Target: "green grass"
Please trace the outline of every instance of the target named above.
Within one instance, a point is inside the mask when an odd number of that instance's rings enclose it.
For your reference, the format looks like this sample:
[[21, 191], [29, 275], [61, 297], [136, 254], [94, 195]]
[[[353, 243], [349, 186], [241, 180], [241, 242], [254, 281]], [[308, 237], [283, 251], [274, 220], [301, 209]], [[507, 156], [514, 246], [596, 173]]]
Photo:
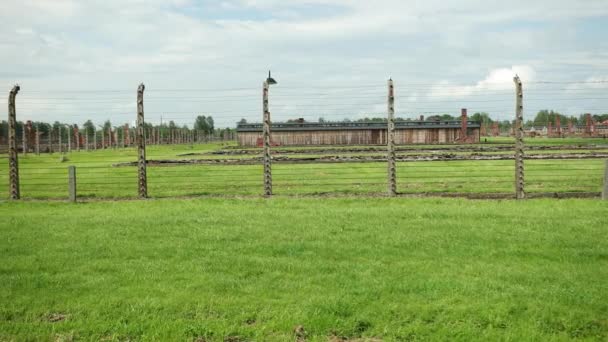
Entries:
[[[20, 156], [21, 193], [23, 198], [49, 199], [67, 197], [67, 165], [75, 165], [77, 169], [78, 196], [83, 199], [104, 198], [133, 198], [137, 196], [137, 171], [135, 166], [117, 167], [112, 165], [136, 160], [136, 150], [130, 149], [73, 152], [67, 155], [67, 161], [61, 161], [59, 153]], [[402, 193], [491, 193], [512, 194], [514, 190], [514, 163], [510, 160], [486, 160], [482, 161], [443, 161], [401, 162], [397, 163], [398, 191]], [[276, 195], [362, 194], [382, 194], [386, 192], [386, 163], [382, 162], [359, 163], [273, 164], [273, 190]], [[158, 198], [180, 196], [219, 195], [259, 195], [263, 193], [262, 165], [223, 165], [148, 166], [148, 195]], [[526, 160], [526, 191], [530, 193], [564, 192], [588, 192], [597, 193], [601, 192], [604, 161], [599, 159], [571, 159], [567, 160]], [[149, 160], [170, 159], [197, 159], [201, 156], [178, 156], [186, 152], [209, 152], [235, 145], [208, 144], [196, 145], [149, 146], [146, 154]], [[0, 163], [0, 188], [8, 189], [8, 162]], [[592, 142], [598, 139], [541, 139], [550, 141], [549, 145], [558, 143], [571, 144], [580, 141]], [[219, 160], [227, 158], [249, 158], [253, 156], [219, 156], [212, 156]], [[547, 152], [556, 153], [567, 151], [552, 151]], [[298, 154], [295, 158], [307, 156]]]
[[[525, 137], [524, 140], [526, 145], [588, 145], [593, 144], [600, 145], [604, 145], [608, 144], [608, 139], [602, 138], [603, 137], [595, 138], [573, 137], [558, 138], [538, 137], [533, 138]], [[487, 143], [496, 144], [514, 144], [515, 140], [513, 137], [487, 137]], [[483, 143], [484, 138], [480, 139]]]
[[238, 341], [294, 341], [293, 326], [303, 325], [310, 341], [325, 341], [334, 336], [353, 339], [414, 340], [565, 340], [576, 339], [604, 341], [608, 339], [608, 238], [608, 211], [604, 201], [584, 200], [473, 201], [460, 199], [350, 198], [319, 199], [209, 199], [161, 200], [81, 203], [13, 202], [0, 203], [0, 254], [0, 340], [177, 340]]
[[[579, 145], [583, 146], [588, 145], [608, 145], [608, 140], [601, 137], [595, 138], [575, 137], [555, 138], [539, 137], [531, 138], [527, 137], [524, 138], [525, 144], [530, 145]], [[406, 146], [413, 146], [422, 149], [452, 148], [456, 146], [476, 146], [481, 147], [491, 145], [501, 145], [505, 146], [510, 145], [514, 145], [515, 141], [514, 137], [500, 136], [496, 137], [482, 137], [479, 143], [462, 145], [456, 144], [411, 144]], [[316, 145], [310, 146], [278, 146], [281, 150], [323, 149], [327, 146]], [[337, 146], [331, 146], [332, 149], [348, 149], [353, 146], [341, 145]], [[371, 145], [367, 147], [382, 147], [382, 145]], [[250, 147], [244, 149], [254, 149], [256, 148]]]

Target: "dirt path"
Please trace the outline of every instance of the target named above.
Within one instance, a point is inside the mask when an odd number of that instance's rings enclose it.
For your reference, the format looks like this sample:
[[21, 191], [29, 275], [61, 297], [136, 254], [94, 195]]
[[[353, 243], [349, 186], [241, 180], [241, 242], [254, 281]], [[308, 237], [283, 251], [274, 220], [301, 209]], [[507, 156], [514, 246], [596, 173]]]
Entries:
[[[481, 146], [477, 145], [471, 146], [462, 146], [438, 145], [438, 146], [425, 148], [417, 146], [400, 146], [396, 147], [396, 152], [494, 152], [509, 151], [513, 150], [513, 146], [509, 145], [489, 146]], [[327, 154], [385, 152], [386, 146], [372, 146], [370, 147], [362, 147], [340, 148], [331, 147], [325, 148], [314, 148], [316, 147], [298, 149], [272, 148], [273, 153], [289, 155], [290, 154]], [[526, 150], [532, 151], [579, 150], [597, 150], [608, 149], [608, 144], [606, 145], [536, 145], [526, 146]], [[200, 153], [196, 152], [180, 154], [177, 156], [233, 155], [258, 155], [262, 153], [262, 149], [223, 149], [215, 151]]]
[[[277, 156], [273, 157], [273, 162], [281, 164], [299, 164], [322, 163], [350, 163], [373, 162], [382, 162], [386, 161], [386, 156], [382, 155], [375, 156], [328, 156], [301, 158], [294, 158], [287, 156]], [[512, 160], [514, 155], [506, 154], [461, 155], [450, 153], [440, 154], [409, 155], [397, 156], [396, 160], [402, 162], [429, 161], [449, 161], [472, 160]], [[148, 160], [148, 165], [153, 166], [167, 166], [190, 165], [204, 164], [205, 165], [257, 165], [262, 163], [262, 157], [239, 159], [197, 159], [175, 160]], [[553, 153], [551, 154], [531, 154], [526, 156], [526, 160], [549, 160], [572, 159], [604, 159], [608, 158], [608, 153]], [[138, 162], [128, 162], [124, 163], [113, 164], [113, 166], [136, 166]]]

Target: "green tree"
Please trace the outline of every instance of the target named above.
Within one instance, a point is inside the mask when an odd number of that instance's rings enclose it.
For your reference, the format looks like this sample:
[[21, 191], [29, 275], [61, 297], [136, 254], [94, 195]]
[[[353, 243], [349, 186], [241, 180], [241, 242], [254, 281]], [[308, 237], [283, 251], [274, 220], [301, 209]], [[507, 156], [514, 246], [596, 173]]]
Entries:
[[200, 130], [207, 134], [209, 134], [213, 133], [214, 129], [214, 121], [211, 115], [207, 117], [202, 115], [198, 115], [195, 121], [194, 127], [196, 130]]
[[8, 135], [8, 122], [4, 120], [1, 122], [0, 123], [0, 143], [7, 143]]
[[85, 134], [93, 134], [91, 133], [95, 131], [95, 126], [91, 120], [87, 120], [83, 125], [83, 129], [85, 132]]
[[543, 109], [539, 111], [536, 115], [534, 119], [534, 126], [547, 126], [549, 122], [553, 125], [555, 125], [557, 116], [559, 117], [562, 124], [564, 124], [568, 121], [568, 117], [552, 110]]
[[213, 132], [215, 128], [214, 127], [214, 120], [211, 115], [207, 117], [207, 121], [209, 132], [210, 133], [212, 133]]
[[470, 118], [471, 120], [478, 121], [484, 124], [490, 124], [494, 122], [495, 121], [491, 119], [488, 113], [484, 112], [475, 112]]
[[194, 125], [194, 129], [202, 131], [207, 132], [209, 128], [208, 125], [207, 119], [204, 115], [200, 115], [196, 117]]
[[108, 121], [105, 121], [104, 126], [103, 124], [104, 132], [107, 132], [109, 128], [110, 130], [112, 127], [112, 125], [110, 120], [106, 120]]

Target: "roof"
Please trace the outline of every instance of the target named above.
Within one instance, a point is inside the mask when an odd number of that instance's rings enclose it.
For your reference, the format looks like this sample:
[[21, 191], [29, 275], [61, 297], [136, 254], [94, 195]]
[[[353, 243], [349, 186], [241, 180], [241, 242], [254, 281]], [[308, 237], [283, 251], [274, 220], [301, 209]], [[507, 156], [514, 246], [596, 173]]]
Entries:
[[[324, 131], [347, 130], [365, 130], [374, 129], [383, 130], [387, 129], [387, 122], [357, 122], [311, 123], [312, 122], [300, 123], [297, 122], [293, 123], [271, 123], [271, 131]], [[452, 120], [450, 121], [395, 121], [395, 129], [445, 128], [461, 128], [461, 120]], [[262, 123], [246, 123], [237, 125], [237, 132], [262, 132]], [[469, 120], [466, 125], [471, 128], [480, 128], [480, 122]]]

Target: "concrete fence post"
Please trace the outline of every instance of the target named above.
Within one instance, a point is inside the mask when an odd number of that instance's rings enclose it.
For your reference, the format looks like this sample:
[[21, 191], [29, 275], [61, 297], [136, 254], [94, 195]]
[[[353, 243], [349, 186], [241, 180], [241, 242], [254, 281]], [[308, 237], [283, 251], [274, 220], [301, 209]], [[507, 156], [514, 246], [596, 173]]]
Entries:
[[523, 138], [524, 134], [523, 129], [523, 93], [522, 82], [517, 74], [514, 79], [516, 90], [516, 105], [515, 136], [516, 140], [515, 145], [515, 183], [516, 199], [525, 199], [524, 184], [524, 145]]
[[76, 202], [77, 195], [76, 178], [76, 167], [74, 166], [68, 166], [68, 186], [69, 200], [72, 202]]
[[52, 136], [53, 130], [51, 125], [49, 125], [48, 128], [48, 141], [47, 139], [48, 145], [48, 150], [51, 155], [53, 153]]
[[395, 134], [394, 107], [394, 89], [393, 80], [389, 78], [388, 85], [388, 113], [387, 130], [388, 128], [387, 137], [387, 150], [388, 172], [388, 196], [395, 196], [397, 193], [396, 177]]
[[129, 124], [125, 124], [123, 127], [123, 143], [125, 147], [129, 147], [131, 146], [131, 142], [130, 129]]
[[139, 85], [137, 93], [137, 133], [138, 155], [138, 182], [139, 198], [147, 198], [147, 182], [146, 163], [144, 122], [144, 118], [143, 95], [145, 88], [143, 83]]
[[585, 116], [585, 133], [584, 135], [588, 137], [592, 136], [592, 118], [590, 113], [586, 113]]
[[59, 153], [62, 154], [63, 154], [62, 139], [62, 130], [60, 125], [58, 128], [58, 135]]
[[71, 153], [71, 141], [72, 129], [71, 125], [69, 126], [68, 127], [67, 135], [68, 141], [67, 153]]
[[16, 113], [15, 98], [20, 89], [20, 85], [15, 85], [9, 93], [8, 106], [8, 136], [9, 158], [9, 185], [10, 199], [15, 200], [20, 199], [20, 186], [19, 181], [18, 158], [16, 135]]
[[49, 125], [47, 132], [48, 134], [46, 138], [46, 149], [49, 154], [51, 154], [53, 153], [52, 146], [52, 126]]
[[80, 135], [79, 130], [77, 125], [74, 125], [73, 131], [74, 137], [76, 141], [76, 146], [77, 152], [80, 152], [81, 147], [80, 140]]
[[22, 149], [23, 155], [27, 155], [28, 150], [28, 145], [26, 129], [26, 124], [27, 123], [23, 122], [22, 129]]
[[266, 80], [263, 84], [263, 146], [264, 150], [263, 152], [264, 174], [264, 196], [272, 196], [272, 176], [271, 161], [270, 126], [270, 117], [268, 95], [269, 85]]
[[604, 200], [608, 200], [608, 160], [606, 160], [605, 164], [604, 175], [603, 184], [602, 199]]
[[40, 125], [36, 124], [35, 131], [35, 151], [36, 155], [40, 155], [40, 133], [39, 126]]

